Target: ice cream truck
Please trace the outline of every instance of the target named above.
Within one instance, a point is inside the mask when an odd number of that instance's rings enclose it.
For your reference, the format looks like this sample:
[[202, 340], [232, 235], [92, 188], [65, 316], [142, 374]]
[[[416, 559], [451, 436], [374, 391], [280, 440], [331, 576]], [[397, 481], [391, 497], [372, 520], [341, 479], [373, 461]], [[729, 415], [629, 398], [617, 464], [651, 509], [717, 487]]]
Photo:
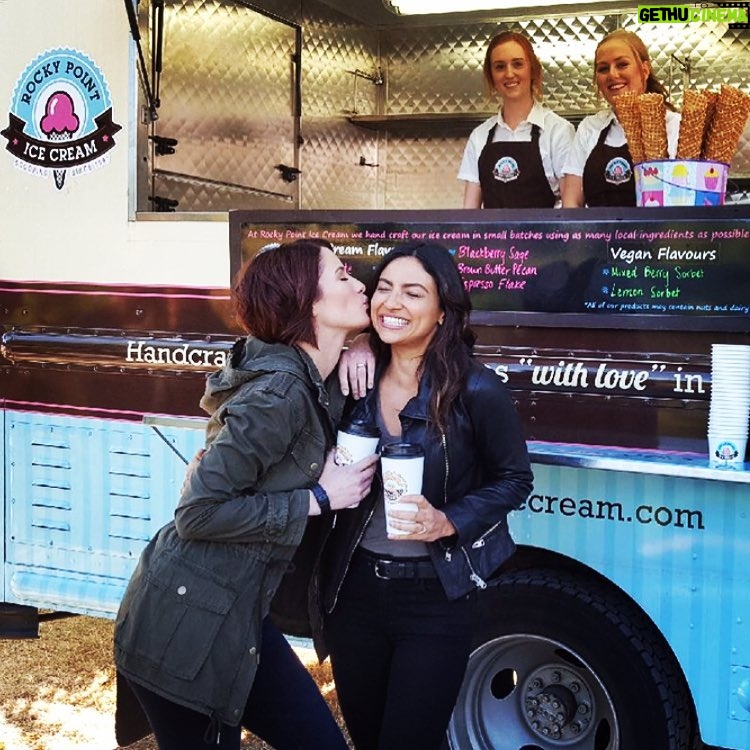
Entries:
[[544, 61], [546, 101], [574, 121], [597, 106], [589, 92], [593, 43], [610, 28], [632, 28], [656, 50], [654, 64], [676, 97], [686, 86], [711, 84], [710, 69], [747, 91], [748, 34], [738, 17], [674, 25], [639, 23], [635, 8], [617, 1], [548, 8], [543, 15], [523, 8], [411, 16], [393, 13], [395, 3], [306, 0], [249, 3], [238, 0], [0, 0], [0, 99], [6, 109], [0, 131], [0, 421], [3, 468], [0, 478], [0, 633], [6, 637], [37, 636], [39, 619], [62, 612], [112, 618], [141, 549], [174, 511], [188, 459], [204, 444], [199, 400], [206, 374], [223, 365], [240, 331], [231, 314], [230, 280], [242, 262], [272, 243], [303, 237], [325, 237], [354, 274], [365, 280], [384, 253], [405, 239], [441, 242], [451, 250], [473, 301], [478, 358], [509, 387], [522, 419], [535, 474], [534, 490], [510, 522], [519, 549], [491, 579], [477, 581], [481, 606], [476, 642], [446, 741], [454, 750], [695, 750], [704, 747], [750, 750], [750, 465], [745, 463], [750, 333], [750, 147], [742, 136], [721, 206], [470, 211], [461, 209], [462, 186], [454, 177], [467, 134], [490, 113], [481, 91], [482, 48], [498, 28], [520, 28], [532, 37]]

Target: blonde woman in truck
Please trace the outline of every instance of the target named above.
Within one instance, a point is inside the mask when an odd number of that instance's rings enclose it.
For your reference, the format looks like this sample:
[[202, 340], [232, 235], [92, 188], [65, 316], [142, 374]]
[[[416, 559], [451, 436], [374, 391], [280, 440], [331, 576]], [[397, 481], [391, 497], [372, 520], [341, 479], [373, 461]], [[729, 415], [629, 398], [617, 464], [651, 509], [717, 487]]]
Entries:
[[[145, 548], [121, 604], [115, 627], [115, 655], [120, 685], [135, 693], [162, 750], [239, 749], [242, 726], [279, 750], [346, 750], [346, 743], [314, 682], [268, 615], [271, 602], [313, 516], [328, 524], [334, 511], [360, 502], [370, 488], [376, 457], [347, 467], [334, 465], [331, 450], [344, 401], [333, 373], [346, 337], [369, 324], [368, 303], [362, 284], [349, 276], [327, 242], [301, 241], [259, 253], [244, 269], [233, 292], [239, 319], [251, 335], [235, 344], [228, 366], [209, 377], [201, 405], [210, 414], [205, 454], [192, 464], [173, 521], [162, 528]], [[133, 719], [118, 709], [118, 722]], [[128, 734], [118, 726], [118, 739]]]
[[655, 93], [662, 95], [666, 103], [666, 124], [669, 158], [674, 158], [677, 146], [680, 117], [668, 101], [665, 89], [655, 76], [648, 51], [642, 40], [633, 32], [619, 29], [604, 37], [596, 47], [594, 80], [599, 94], [610, 105], [605, 109], [584, 118], [578, 127], [565, 167], [565, 180], [562, 203], [563, 207], [602, 206], [636, 206], [633, 161], [623, 129], [612, 107], [614, 97], [630, 90], [636, 94]]
[[487, 89], [501, 99], [498, 113], [474, 129], [466, 145], [458, 177], [465, 181], [464, 208], [506, 208], [553, 207], [560, 204], [560, 188], [564, 166], [574, 133], [573, 125], [541, 104], [542, 94], [542, 67], [528, 38], [514, 30], [497, 34], [489, 43], [484, 60], [483, 73]]

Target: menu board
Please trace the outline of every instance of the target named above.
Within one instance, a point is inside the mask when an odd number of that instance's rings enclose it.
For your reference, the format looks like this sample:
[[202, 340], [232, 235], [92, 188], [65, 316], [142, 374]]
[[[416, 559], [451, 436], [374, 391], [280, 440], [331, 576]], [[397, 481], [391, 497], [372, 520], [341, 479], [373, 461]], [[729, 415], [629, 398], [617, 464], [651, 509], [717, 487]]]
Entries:
[[269, 246], [302, 238], [327, 239], [354, 275], [367, 282], [381, 258], [396, 245], [416, 241], [441, 244], [450, 250], [472, 299], [476, 323], [570, 326], [680, 328], [707, 330], [750, 330], [750, 207], [742, 206], [704, 208], [539, 210], [316, 212], [230, 212], [232, 274], [238, 270], [243, 261]]

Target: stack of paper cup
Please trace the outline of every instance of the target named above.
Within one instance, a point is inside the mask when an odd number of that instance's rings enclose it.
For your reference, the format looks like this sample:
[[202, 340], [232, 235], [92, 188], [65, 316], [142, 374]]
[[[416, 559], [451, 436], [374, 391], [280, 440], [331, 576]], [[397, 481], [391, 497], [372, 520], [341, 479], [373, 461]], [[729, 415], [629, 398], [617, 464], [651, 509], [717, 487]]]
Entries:
[[750, 345], [713, 344], [711, 365], [712, 383], [708, 428], [709, 459], [712, 465], [730, 468], [744, 462], [748, 436], [748, 423], [750, 416]]

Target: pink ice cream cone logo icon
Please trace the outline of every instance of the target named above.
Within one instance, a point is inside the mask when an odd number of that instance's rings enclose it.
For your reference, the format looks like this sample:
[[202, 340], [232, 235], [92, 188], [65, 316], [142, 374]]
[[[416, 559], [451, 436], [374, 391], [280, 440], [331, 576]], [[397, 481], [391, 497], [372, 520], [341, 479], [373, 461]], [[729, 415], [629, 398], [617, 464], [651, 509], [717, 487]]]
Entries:
[[[45, 107], [45, 113], [40, 122], [40, 128], [50, 141], [56, 142], [70, 140], [78, 129], [80, 125], [79, 117], [75, 114], [73, 100], [65, 91], [57, 91], [48, 98]], [[53, 171], [56, 187], [62, 189], [65, 179], [66, 169], [54, 169]]]

